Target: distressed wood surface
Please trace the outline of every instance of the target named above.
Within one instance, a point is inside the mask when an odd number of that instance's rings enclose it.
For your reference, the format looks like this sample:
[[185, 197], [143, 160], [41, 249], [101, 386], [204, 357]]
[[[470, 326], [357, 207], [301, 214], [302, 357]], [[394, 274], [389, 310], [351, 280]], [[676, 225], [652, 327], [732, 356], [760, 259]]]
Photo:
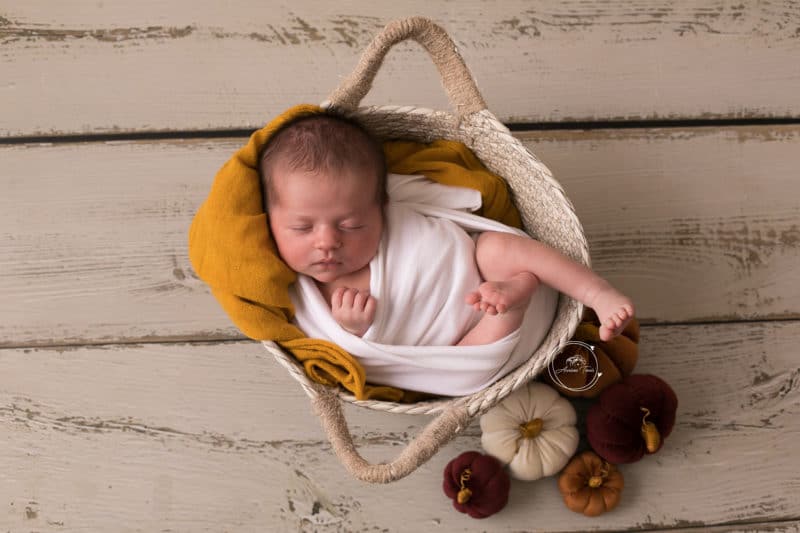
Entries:
[[[122, 341], [241, 338], [188, 264], [187, 233], [192, 216], [207, 194], [215, 171], [245, 140], [244, 139], [0, 146], [4, 195], [0, 199], [0, 288], [5, 302], [0, 307], [0, 345], [10, 346], [97, 343]], [[548, 164], [565, 187], [586, 229], [596, 269], [633, 296], [643, 322], [678, 322], [797, 317], [800, 312], [800, 182], [798, 175], [800, 127], [786, 127], [521, 133], [522, 140]]]
[[[514, 482], [508, 507], [493, 518], [478, 522], [455, 512], [441, 491], [441, 470], [459, 452], [481, 448], [476, 422], [410, 478], [379, 488], [352, 480], [335, 459], [301, 389], [258, 344], [243, 340], [190, 267], [186, 253], [187, 228], [216, 171], [246, 139], [0, 145], [0, 532], [109, 531], [401, 531], [625, 531], [800, 532], [800, 352], [800, 126], [775, 126], [522, 132], [519, 137], [554, 170], [584, 223], [596, 270], [634, 297], [643, 326], [639, 372], [657, 374], [672, 385], [679, 398], [677, 426], [658, 455], [621, 467], [627, 483], [620, 508], [595, 520], [571, 513], [563, 506], [553, 477], [533, 483]], [[257, 127], [291, 104], [321, 101], [349, 73], [365, 45], [388, 20], [411, 15], [431, 16], [453, 36], [493, 111], [505, 122], [533, 122], [800, 118], [800, 2], [625, 0], [492, 0], [380, 2], [304, 0], [296, 3], [235, 0], [219, 3], [95, 0], [0, 0], [0, 142], [31, 136], [198, 131]], [[418, 46], [404, 43], [391, 52], [366, 103], [447, 107], [435, 69]], [[392, 458], [430, 419], [347, 407], [348, 420], [367, 459]]]
[[[709, 527], [702, 527], [703, 533], [797, 533], [800, 529], [800, 522], [794, 521], [787, 521], [785, 522], [755, 523]], [[696, 528], [681, 528], [677, 529], [669, 529], [670, 533], [695, 533], [699, 530]]]
[[[679, 399], [677, 426], [658, 454], [621, 468], [626, 481], [622, 504], [613, 512], [592, 520], [568, 511], [560, 500], [553, 477], [530, 483], [514, 481], [508, 506], [496, 516], [479, 523], [455, 512], [441, 492], [440, 475], [447, 461], [463, 451], [480, 448], [478, 426], [474, 424], [419, 471], [401, 482], [376, 488], [350, 479], [333, 456], [300, 388], [257, 344], [248, 342], [124, 345], [62, 349], [0, 349], [0, 481], [0, 522], [13, 531], [80, 531], [113, 524], [114, 531], [479, 531], [568, 531], [681, 528], [746, 522], [798, 521], [800, 505], [800, 463], [794, 450], [800, 433], [800, 362], [797, 345], [800, 321], [761, 323], [645, 327], [638, 373], [656, 373], [672, 385]], [[429, 418], [383, 413], [350, 407], [347, 412], [360, 446], [373, 461], [392, 457]], [[719, 531], [752, 531], [742, 525]], [[794, 531], [782, 522], [775, 531]]]
[[[364, 46], [387, 21], [412, 15], [428, 16], [445, 27], [457, 43], [493, 111], [505, 122], [540, 122], [650, 119], [799, 117], [800, 69], [800, 5], [797, 1], [765, 2], [666, 0], [586, 1], [580, 0], [434, 2], [419, 0], [388, 2], [306, 0], [294, 3], [239, 0], [217, 3], [105, 0], [77, 0], [69, 2], [3, 0], [0, 6], [0, 137], [256, 127], [293, 103], [321, 101], [354, 66]], [[438, 108], [447, 106], [434, 69], [419, 47], [404, 44], [391, 53], [367, 102], [421, 105]]]

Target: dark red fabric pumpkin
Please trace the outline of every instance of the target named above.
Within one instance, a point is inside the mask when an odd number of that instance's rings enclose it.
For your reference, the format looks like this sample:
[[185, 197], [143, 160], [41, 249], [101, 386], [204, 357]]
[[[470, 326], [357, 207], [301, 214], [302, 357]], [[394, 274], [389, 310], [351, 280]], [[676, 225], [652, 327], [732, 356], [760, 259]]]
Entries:
[[661, 379], [653, 375], [630, 375], [621, 382], [610, 386], [602, 392], [595, 404], [590, 407], [586, 419], [587, 440], [596, 453], [607, 461], [615, 464], [636, 462], [646, 453], [654, 453], [660, 449], [664, 439], [669, 435], [674, 425], [677, 406], [677, 398], [671, 387]]
[[485, 518], [501, 510], [507, 504], [510, 487], [510, 479], [502, 464], [494, 457], [473, 451], [463, 453], [448, 463], [444, 471], [443, 489], [446, 495], [452, 499], [454, 508], [460, 512], [465, 513], [474, 518]]

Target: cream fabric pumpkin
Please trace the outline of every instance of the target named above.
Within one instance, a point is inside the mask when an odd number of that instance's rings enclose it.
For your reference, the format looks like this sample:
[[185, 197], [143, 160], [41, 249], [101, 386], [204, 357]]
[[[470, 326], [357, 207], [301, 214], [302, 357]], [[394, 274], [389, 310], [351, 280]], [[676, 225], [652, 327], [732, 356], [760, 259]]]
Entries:
[[559, 472], [569, 461], [577, 449], [579, 435], [576, 425], [576, 414], [571, 404], [550, 386], [537, 382], [532, 382], [513, 393], [481, 417], [480, 422], [482, 433], [481, 443], [486, 452], [509, 466], [510, 472], [516, 479], [533, 480]]

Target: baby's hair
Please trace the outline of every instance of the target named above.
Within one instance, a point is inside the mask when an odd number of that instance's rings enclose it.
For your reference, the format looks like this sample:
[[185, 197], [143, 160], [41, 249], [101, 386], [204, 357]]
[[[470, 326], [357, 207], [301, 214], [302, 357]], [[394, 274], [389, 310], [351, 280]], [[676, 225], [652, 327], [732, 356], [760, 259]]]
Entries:
[[282, 170], [294, 171], [299, 170], [313, 173], [323, 171], [335, 174], [347, 168], [354, 168], [361, 172], [374, 174], [376, 181], [376, 201], [383, 205], [387, 200], [386, 183], [386, 162], [381, 144], [355, 119], [330, 113], [302, 117], [285, 125], [268, 141], [259, 158], [259, 169], [261, 177], [265, 211], [271, 202], [277, 198], [274, 183], [274, 171], [279, 165]]

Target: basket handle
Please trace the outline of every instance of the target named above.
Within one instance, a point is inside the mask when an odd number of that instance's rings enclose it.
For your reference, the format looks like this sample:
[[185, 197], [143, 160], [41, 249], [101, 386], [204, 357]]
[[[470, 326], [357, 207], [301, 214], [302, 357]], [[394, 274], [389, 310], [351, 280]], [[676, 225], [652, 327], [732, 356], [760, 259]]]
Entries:
[[388, 483], [405, 477], [429, 460], [439, 449], [469, 424], [471, 417], [465, 408], [450, 408], [440, 414], [423, 429], [391, 463], [371, 464], [358, 453], [344, 415], [341, 401], [334, 389], [315, 385], [315, 394], [312, 400], [312, 404], [323, 425], [334, 451], [341, 462], [352, 475], [360, 480], [375, 483]]
[[364, 51], [359, 62], [353, 71], [330, 96], [328, 101], [332, 107], [348, 111], [355, 111], [372, 86], [375, 77], [388, 51], [394, 45], [411, 37], [426, 49], [440, 73], [442, 84], [457, 115], [462, 118], [474, 112], [486, 109], [486, 105], [468, 69], [455, 44], [444, 30], [429, 19], [422, 17], [411, 17], [390, 22], [372, 41]]

